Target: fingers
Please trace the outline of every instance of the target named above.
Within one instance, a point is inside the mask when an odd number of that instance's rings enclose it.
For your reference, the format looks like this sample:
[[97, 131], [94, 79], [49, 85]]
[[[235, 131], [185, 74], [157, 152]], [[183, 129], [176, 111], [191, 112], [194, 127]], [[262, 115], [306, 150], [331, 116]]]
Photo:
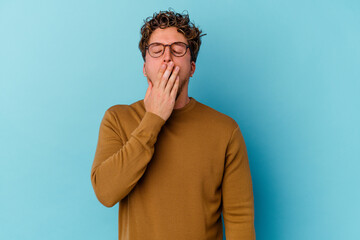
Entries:
[[160, 70], [159, 68], [157, 79], [159, 79], [160, 81], [156, 81], [155, 85], [156, 84], [158, 87], [161, 81], [161, 80], [161, 79], [164, 73], [167, 68], [167, 64], [165, 63], [164, 63], [160, 66]]
[[175, 99], [176, 97], [176, 96], [178, 89], [180, 80], [178, 75], [176, 79], [176, 80], [172, 89], [170, 93], [170, 96]]
[[173, 87], [174, 83], [179, 76], [178, 74], [180, 69], [179, 66], [176, 66], [174, 71], [173, 71], [171, 76], [167, 82], [165, 89], [165, 93], [166, 92], [170, 94], [170, 92]]
[[174, 66], [174, 63], [172, 62], [170, 62], [167, 67], [161, 78], [160, 83], [160, 87], [163, 89], [165, 89], [165, 87], [169, 78], [170, 75]]
[[158, 72], [158, 78], [160, 83], [157, 83], [156, 86], [164, 90], [164, 92], [165, 92], [174, 97], [176, 96], [177, 91], [179, 84], [180, 81], [179, 76], [180, 67], [178, 66], [175, 67], [173, 62], [167, 63], [169, 64], [163, 63], [161, 66]]

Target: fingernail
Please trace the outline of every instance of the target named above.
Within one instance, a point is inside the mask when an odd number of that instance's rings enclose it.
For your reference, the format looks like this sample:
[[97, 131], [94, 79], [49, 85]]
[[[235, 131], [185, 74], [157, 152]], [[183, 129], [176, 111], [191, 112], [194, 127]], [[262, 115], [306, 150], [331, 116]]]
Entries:
[[161, 68], [164, 69], [166, 68], [166, 64], [162, 64]]
[[177, 65], [175, 69], [177, 72], [179, 69], [179, 67]]

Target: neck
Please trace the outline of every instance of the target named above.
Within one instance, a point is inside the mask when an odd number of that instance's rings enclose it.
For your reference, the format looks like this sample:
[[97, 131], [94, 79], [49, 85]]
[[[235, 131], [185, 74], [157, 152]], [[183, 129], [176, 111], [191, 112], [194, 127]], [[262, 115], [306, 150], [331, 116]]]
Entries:
[[188, 95], [188, 86], [189, 80], [186, 81], [186, 82], [180, 85], [178, 91], [178, 95], [177, 95], [174, 107], [174, 109], [184, 108], [183, 107], [190, 102], [190, 99]]
[[184, 98], [180, 98], [180, 95], [179, 97], [176, 101], [174, 107], [174, 109], [177, 109], [182, 108], [187, 104], [190, 102], [190, 98], [187, 96]]
[[[190, 102], [190, 99], [188, 95], [187, 91], [182, 91], [178, 96], [175, 103], [174, 108], [175, 109], [183, 108], [184, 106]], [[188, 89], [184, 89], [182, 90], [186, 90]]]

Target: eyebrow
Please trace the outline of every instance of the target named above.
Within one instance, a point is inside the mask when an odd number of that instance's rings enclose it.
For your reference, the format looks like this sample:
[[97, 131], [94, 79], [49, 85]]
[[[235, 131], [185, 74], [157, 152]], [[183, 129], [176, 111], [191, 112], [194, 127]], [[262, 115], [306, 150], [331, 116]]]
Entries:
[[[156, 43], [156, 44], [160, 44], [167, 45], [165, 43], [157, 42], [151, 42], [153, 43], [149, 43], [148, 45]], [[181, 41], [175, 41], [177, 42], [173, 42], [169, 44], [176, 43], [183, 43], [187, 45], [189, 44]]]

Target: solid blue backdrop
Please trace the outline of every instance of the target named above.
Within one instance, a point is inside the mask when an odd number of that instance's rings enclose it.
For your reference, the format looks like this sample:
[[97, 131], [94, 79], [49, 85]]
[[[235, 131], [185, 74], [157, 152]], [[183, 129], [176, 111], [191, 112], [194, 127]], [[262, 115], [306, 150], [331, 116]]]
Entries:
[[118, 207], [106, 208], [96, 198], [90, 182], [90, 171], [96, 147], [100, 122], [106, 109], [115, 104], [130, 104], [144, 97], [148, 85], [142, 73], [143, 62], [138, 46], [143, 19], [160, 10], [166, 10], [170, 7], [179, 12], [187, 9], [191, 20], [207, 34], [203, 39], [194, 76], [190, 79], [189, 96], [234, 118], [239, 124], [247, 145], [255, 198], [255, 220], [257, 239], [272, 240], [337, 239], [359, 239], [360, 195], [359, 191], [360, 91], [360, 2], [355, 0], [239, 1], [83, 1], [31, 1], [1, 0], [0, 5], [0, 179], [0, 239], [117, 239]]

